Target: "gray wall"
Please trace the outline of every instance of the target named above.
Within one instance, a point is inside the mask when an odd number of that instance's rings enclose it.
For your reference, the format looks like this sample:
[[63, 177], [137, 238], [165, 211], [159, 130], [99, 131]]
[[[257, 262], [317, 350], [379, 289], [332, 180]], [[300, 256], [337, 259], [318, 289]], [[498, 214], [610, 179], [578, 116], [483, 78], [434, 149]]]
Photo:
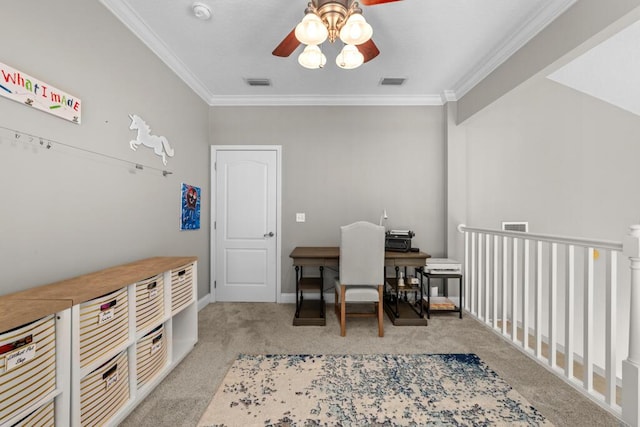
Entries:
[[[389, 228], [406, 227], [417, 232], [412, 244], [437, 257], [444, 254], [446, 237], [444, 192], [445, 187], [444, 116], [443, 107], [217, 107], [211, 109], [210, 124], [212, 145], [281, 145], [283, 158], [282, 231], [282, 293], [290, 293], [295, 291], [294, 273], [289, 255], [295, 246], [337, 246], [339, 242], [339, 226], [364, 219], [378, 224], [383, 210], [387, 210]], [[306, 223], [295, 223], [296, 212], [306, 212]]]
[[468, 221], [471, 226], [499, 228], [501, 220], [529, 220], [532, 232], [596, 238], [621, 241], [630, 224], [640, 221], [640, 198], [634, 196], [633, 184], [640, 181], [640, 170], [637, 166], [640, 150], [637, 137], [640, 133], [640, 117], [546, 79], [541, 79], [535, 83], [516, 90], [465, 123], [467, 141]]
[[[199, 297], [208, 293], [209, 275], [209, 175], [208, 106], [97, 1], [75, 0], [48, 1], [31, 0], [3, 3], [0, 31], [1, 61], [80, 98], [83, 103], [82, 125], [76, 125], [4, 98], [0, 98], [0, 126], [39, 136], [54, 141], [52, 150], [43, 149], [35, 142], [15, 141], [12, 133], [0, 128], [0, 193], [4, 197], [0, 209], [0, 294], [6, 294], [119, 264], [157, 255], [194, 255], [199, 257]], [[177, 152], [165, 168], [174, 173], [167, 178], [152, 170], [137, 171], [123, 163], [62, 146], [56, 142], [163, 169], [162, 161], [149, 148], [141, 147], [134, 153], [127, 144], [136, 134], [129, 130], [129, 114], [139, 114], [151, 127], [152, 133], [166, 136]], [[200, 231], [180, 232], [179, 227], [181, 181], [201, 186], [203, 196], [202, 225]]]

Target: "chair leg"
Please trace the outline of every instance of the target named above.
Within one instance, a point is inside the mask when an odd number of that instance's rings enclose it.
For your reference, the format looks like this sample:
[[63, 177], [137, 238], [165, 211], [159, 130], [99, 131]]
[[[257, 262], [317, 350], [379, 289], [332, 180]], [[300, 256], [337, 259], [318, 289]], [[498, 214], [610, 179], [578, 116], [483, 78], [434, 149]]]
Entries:
[[379, 284], [378, 288], [379, 296], [379, 300], [377, 304], [378, 305], [377, 309], [378, 319], [378, 331], [379, 337], [383, 337], [384, 335], [383, 320], [383, 286]]
[[346, 300], [345, 296], [346, 290], [346, 286], [342, 285], [341, 287], [340, 304], [340, 318], [341, 336], [346, 336]]

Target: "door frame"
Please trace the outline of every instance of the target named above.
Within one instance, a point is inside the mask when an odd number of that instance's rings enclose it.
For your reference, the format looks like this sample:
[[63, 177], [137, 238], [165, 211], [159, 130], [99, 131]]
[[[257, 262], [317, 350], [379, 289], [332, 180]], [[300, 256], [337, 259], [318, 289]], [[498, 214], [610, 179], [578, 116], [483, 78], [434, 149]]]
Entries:
[[218, 151], [276, 151], [276, 233], [276, 302], [281, 304], [282, 300], [281, 287], [281, 258], [282, 248], [281, 233], [282, 225], [281, 221], [282, 213], [282, 146], [278, 145], [211, 145], [210, 168], [211, 184], [210, 211], [211, 221], [210, 228], [211, 232], [210, 239], [210, 284], [209, 289], [211, 302], [216, 302], [216, 296], [214, 283], [217, 275], [216, 256], [217, 229], [213, 226], [216, 220], [217, 222], [216, 213], [217, 200], [218, 196], [216, 190], [217, 186], [216, 177], [215, 163]]

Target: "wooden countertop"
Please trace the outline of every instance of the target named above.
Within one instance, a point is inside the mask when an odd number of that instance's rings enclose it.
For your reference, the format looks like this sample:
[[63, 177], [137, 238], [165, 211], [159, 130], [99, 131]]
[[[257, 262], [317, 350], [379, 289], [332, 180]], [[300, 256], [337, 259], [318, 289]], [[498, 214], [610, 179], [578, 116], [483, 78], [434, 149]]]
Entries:
[[[293, 251], [291, 252], [290, 257], [294, 259], [303, 259], [307, 258], [312, 259], [323, 258], [327, 259], [332, 258], [338, 259], [340, 254], [340, 247], [295, 247]], [[390, 260], [405, 260], [426, 259], [432, 257], [428, 254], [423, 252], [407, 252], [385, 251], [385, 259]]]
[[28, 300], [12, 299], [0, 297], [0, 332], [4, 332], [31, 322], [71, 307], [72, 305], [70, 300]]
[[46, 285], [37, 287], [0, 297], [0, 332], [16, 327], [89, 300], [109, 293], [150, 277], [197, 261], [197, 257], [193, 256], [185, 257], [157, 257], [145, 259], [113, 267]]

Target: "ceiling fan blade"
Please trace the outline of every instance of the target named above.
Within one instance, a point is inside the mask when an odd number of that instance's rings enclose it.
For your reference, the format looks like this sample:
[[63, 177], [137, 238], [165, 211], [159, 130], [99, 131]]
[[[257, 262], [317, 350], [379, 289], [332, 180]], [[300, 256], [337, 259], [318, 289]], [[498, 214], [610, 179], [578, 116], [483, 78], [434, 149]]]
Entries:
[[379, 55], [380, 51], [375, 44], [371, 38], [368, 41], [362, 44], [357, 46], [358, 50], [363, 54], [365, 63], [373, 59]]
[[287, 57], [291, 55], [301, 43], [298, 40], [295, 35], [295, 27], [282, 41], [274, 50], [272, 53], [275, 56], [283, 57]]
[[364, 5], [369, 6], [387, 3], [398, 1], [402, 1], [400, 0], [358, 0]]

